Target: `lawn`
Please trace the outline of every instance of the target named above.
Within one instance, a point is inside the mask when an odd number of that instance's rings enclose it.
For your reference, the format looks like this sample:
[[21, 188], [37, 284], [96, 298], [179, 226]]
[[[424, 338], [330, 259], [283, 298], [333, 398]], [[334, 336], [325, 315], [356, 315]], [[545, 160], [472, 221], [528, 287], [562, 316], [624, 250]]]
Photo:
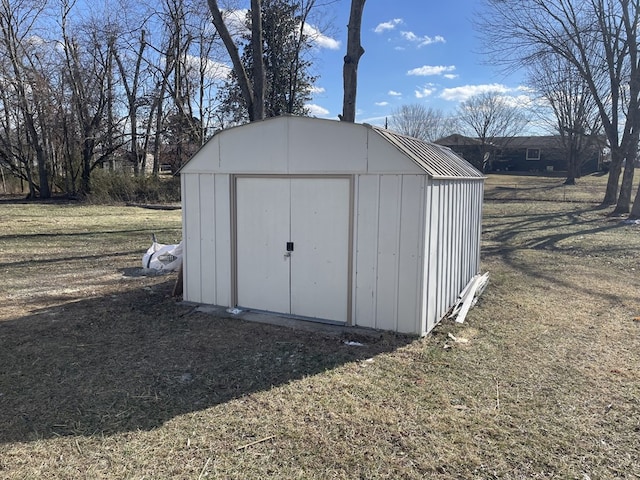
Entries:
[[[446, 320], [424, 339], [378, 333], [364, 336], [310, 332], [199, 313], [170, 297], [176, 275], [141, 276], [138, 268], [152, 232], [168, 244], [180, 239], [181, 212], [118, 206], [0, 203], [0, 415], [0, 479], [57, 478], [115, 479], [186, 478], [414, 479], [640, 478], [640, 225], [626, 225], [598, 207], [607, 177], [587, 177], [574, 187], [561, 187], [561, 178], [490, 176], [484, 212], [482, 270], [491, 272], [489, 288], [461, 326]], [[344, 340], [358, 340], [364, 346], [347, 346]]]

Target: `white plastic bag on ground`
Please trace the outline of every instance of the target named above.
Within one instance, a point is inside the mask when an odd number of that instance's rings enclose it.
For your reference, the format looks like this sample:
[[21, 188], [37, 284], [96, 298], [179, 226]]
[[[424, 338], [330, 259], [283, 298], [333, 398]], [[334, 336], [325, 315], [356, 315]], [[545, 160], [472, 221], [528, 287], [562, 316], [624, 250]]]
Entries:
[[180, 266], [182, 261], [182, 242], [176, 245], [167, 245], [159, 243], [156, 241], [154, 236], [152, 245], [143, 256], [142, 261], [142, 265], [144, 269], [149, 269], [167, 271], [177, 270]]

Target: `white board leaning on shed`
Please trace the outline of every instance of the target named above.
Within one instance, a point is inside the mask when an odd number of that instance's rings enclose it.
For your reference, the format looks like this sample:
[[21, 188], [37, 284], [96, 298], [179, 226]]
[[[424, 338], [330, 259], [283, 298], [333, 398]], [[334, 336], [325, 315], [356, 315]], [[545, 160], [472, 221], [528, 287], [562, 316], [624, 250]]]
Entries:
[[224, 130], [212, 137], [181, 170], [183, 219], [184, 277], [184, 300], [189, 302], [272, 312], [320, 321], [423, 335], [430, 331], [449, 310], [466, 284], [479, 271], [481, 222], [484, 176], [449, 149], [372, 126], [304, 117], [282, 116]]

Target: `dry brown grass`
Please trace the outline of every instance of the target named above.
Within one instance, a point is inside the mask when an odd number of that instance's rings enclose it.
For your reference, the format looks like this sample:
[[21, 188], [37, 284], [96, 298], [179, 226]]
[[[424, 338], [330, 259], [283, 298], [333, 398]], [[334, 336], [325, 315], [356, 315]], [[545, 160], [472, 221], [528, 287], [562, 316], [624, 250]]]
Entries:
[[[463, 326], [446, 321], [424, 340], [384, 335], [361, 338], [365, 347], [347, 347], [340, 337], [193, 313], [168, 297], [174, 277], [127, 277], [137, 267], [151, 231], [172, 242], [179, 236], [180, 213], [115, 207], [0, 205], [0, 269], [4, 279], [0, 292], [0, 478], [251, 478], [487, 478], [636, 478], [640, 477], [640, 322], [633, 320], [640, 315], [640, 226], [622, 225], [590, 202], [540, 202], [529, 199], [486, 202], [483, 239], [483, 269], [491, 272], [491, 284]], [[470, 341], [456, 344], [447, 333]]]

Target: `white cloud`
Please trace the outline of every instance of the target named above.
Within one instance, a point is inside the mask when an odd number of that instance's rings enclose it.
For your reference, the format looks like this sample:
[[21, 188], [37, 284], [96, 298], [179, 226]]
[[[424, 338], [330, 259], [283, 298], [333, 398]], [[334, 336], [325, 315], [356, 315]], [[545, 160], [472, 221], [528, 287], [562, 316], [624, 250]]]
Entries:
[[513, 107], [530, 108], [535, 101], [528, 95], [522, 94], [514, 96], [506, 95], [502, 95], [500, 98], [504, 101], [506, 105]]
[[446, 72], [454, 71], [456, 67], [452, 65], [448, 66], [430, 66], [426, 65], [421, 67], [412, 69], [407, 72], [407, 75], [424, 76], [428, 76], [441, 75]]
[[450, 88], [445, 88], [439, 96], [445, 100], [462, 102], [475, 95], [491, 92], [502, 93], [507, 93], [510, 89], [504, 85], [495, 83], [493, 84], [468, 85]]
[[409, 41], [415, 42], [418, 38], [413, 32], [407, 31], [402, 31], [401, 33], [402, 37]]
[[309, 114], [313, 116], [325, 116], [329, 114], [331, 112], [325, 108], [315, 104], [306, 104], [305, 107], [309, 110]]
[[396, 26], [403, 23], [403, 19], [397, 18], [387, 22], [379, 23], [374, 30], [375, 33], [383, 33], [384, 31], [391, 30], [395, 29]]
[[187, 63], [189, 67], [197, 71], [201, 70], [201, 63], [204, 62], [204, 73], [207, 78], [215, 80], [222, 80], [226, 79], [232, 70], [230, 66], [226, 64], [208, 59], [201, 59], [195, 56], [187, 55]]
[[312, 86], [310, 90], [311, 93], [314, 94], [318, 94], [326, 92], [324, 87]]
[[390, 103], [386, 101], [383, 101], [379, 102], [375, 102], [375, 105], [378, 106], [388, 106], [389, 104]]
[[[237, 9], [235, 10], [227, 10], [223, 12], [224, 20], [227, 27], [232, 36], [239, 36], [250, 32], [246, 25], [248, 9]], [[340, 48], [340, 42], [323, 34], [317, 27], [309, 24], [304, 24], [304, 32], [318, 48], [323, 48], [335, 50]]]
[[396, 97], [398, 97], [402, 96], [402, 93], [392, 90], [391, 89], [388, 93], [388, 95]]
[[419, 48], [421, 47], [436, 43], [445, 43], [446, 41], [444, 37], [440, 35], [436, 35], [435, 37], [423, 36], [421, 37], [410, 31], [402, 31], [401, 34], [404, 39], [413, 43], [417, 43]]
[[249, 31], [246, 24], [246, 18], [248, 11], [247, 9], [238, 9], [236, 10], [227, 10], [223, 12], [224, 21], [226, 26], [230, 33], [234, 36], [239, 36]]
[[430, 86], [425, 86], [420, 90], [416, 90], [415, 93], [415, 97], [419, 99], [422, 99], [431, 96], [435, 90], [435, 89]]
[[429, 45], [435, 43], [446, 43], [446, 41], [444, 37], [439, 35], [436, 35], [436, 36], [432, 38], [427, 36], [423, 37], [421, 42], [418, 46], [420, 47]]
[[459, 75], [455, 74], [446, 74], [442, 77], [449, 79], [454, 79], [459, 77]]
[[339, 41], [325, 35], [317, 28], [309, 24], [304, 24], [304, 32], [318, 48], [325, 48], [331, 50], [335, 50], [339, 49], [341, 45]]

